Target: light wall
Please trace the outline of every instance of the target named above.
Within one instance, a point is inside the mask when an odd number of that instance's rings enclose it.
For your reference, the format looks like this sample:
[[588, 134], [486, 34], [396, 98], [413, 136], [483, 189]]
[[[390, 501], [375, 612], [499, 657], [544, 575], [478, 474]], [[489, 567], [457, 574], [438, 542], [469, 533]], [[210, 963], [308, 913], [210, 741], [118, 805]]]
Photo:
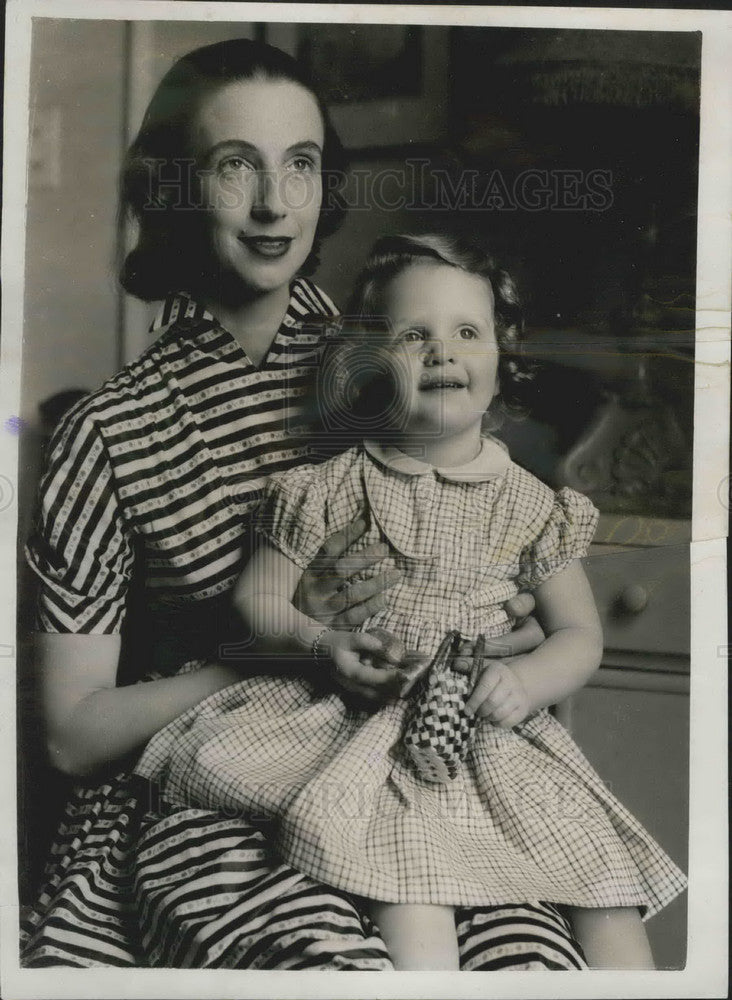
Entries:
[[[39, 19], [34, 24], [30, 114], [56, 112], [59, 118], [59, 149], [44, 152], [57, 157], [56, 180], [46, 181], [31, 171], [28, 190], [25, 313], [23, 354], [22, 417], [31, 426], [36, 426], [38, 402], [61, 389], [73, 387], [94, 388], [114, 371], [117, 360], [118, 297], [113, 269], [116, 238], [116, 201], [117, 177], [123, 149], [125, 22], [68, 21]], [[43, 155], [44, 135], [31, 148], [31, 157]]]
[[[123, 22], [35, 19], [32, 46], [30, 106], [31, 132], [35, 131], [28, 180], [24, 317], [20, 416], [24, 427], [20, 442], [19, 497], [19, 538], [22, 543], [29, 533], [42, 457], [38, 404], [64, 388], [94, 388], [115, 371], [118, 357], [119, 298], [114, 275], [117, 176], [122, 153], [125, 67], [125, 26]], [[19, 594], [21, 609], [31, 603], [28, 572], [20, 561], [21, 584]], [[55, 115], [56, 138], [51, 124]]]

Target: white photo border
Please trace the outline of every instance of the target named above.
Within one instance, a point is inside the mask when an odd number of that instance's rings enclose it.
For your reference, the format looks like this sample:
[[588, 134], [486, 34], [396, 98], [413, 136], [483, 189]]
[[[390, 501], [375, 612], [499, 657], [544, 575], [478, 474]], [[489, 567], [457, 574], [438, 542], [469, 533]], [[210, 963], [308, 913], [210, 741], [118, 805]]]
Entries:
[[12, 821], [15, 814], [15, 681], [14, 676], [16, 543], [12, 500], [17, 492], [17, 437], [0, 432], [0, 551], [5, 579], [0, 604], [0, 725], [3, 743], [0, 792], [6, 823], [1, 842], [1, 906], [2, 996], [15, 1000], [44, 998], [255, 997], [482, 997], [489, 993], [507, 997], [713, 997], [727, 995], [727, 658], [725, 577], [729, 487], [728, 456], [730, 332], [730, 274], [732, 270], [732, 68], [732, 14], [726, 11], [580, 8], [174, 2], [167, 0], [102, 0], [91, 6], [86, 0], [9, 0], [6, 11], [5, 142], [2, 266], [3, 288], [0, 388], [1, 424], [19, 410], [23, 299], [30, 42], [33, 17], [125, 20], [360, 21], [523, 27], [702, 32], [702, 100], [700, 145], [693, 513], [692, 524], [691, 817], [689, 871], [689, 945], [686, 969], [676, 971], [553, 973], [464, 973], [458, 978], [431, 973], [309, 973], [223, 971], [22, 969], [18, 965], [17, 855]]

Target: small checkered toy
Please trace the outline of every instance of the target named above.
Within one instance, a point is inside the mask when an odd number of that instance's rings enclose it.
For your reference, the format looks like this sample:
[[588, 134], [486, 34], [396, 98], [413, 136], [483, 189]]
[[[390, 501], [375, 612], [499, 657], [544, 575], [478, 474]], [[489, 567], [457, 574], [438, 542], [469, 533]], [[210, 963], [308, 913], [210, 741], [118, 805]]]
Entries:
[[406, 724], [403, 740], [408, 756], [418, 774], [424, 781], [435, 784], [444, 784], [455, 778], [470, 746], [477, 721], [475, 714], [467, 710], [465, 704], [479, 674], [484, 657], [485, 637], [481, 634], [475, 644], [472, 669], [469, 676], [456, 671], [452, 665], [454, 655], [459, 651], [462, 640], [459, 631], [451, 631], [444, 638], [414, 695], [414, 704]]

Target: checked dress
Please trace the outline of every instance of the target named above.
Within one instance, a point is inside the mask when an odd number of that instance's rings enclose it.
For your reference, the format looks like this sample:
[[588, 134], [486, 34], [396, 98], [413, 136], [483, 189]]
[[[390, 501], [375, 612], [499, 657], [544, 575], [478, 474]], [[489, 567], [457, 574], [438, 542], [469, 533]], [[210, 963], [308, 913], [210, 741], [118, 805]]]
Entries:
[[[385, 902], [469, 906], [548, 902], [581, 907], [640, 907], [647, 917], [655, 913], [685, 888], [684, 876], [637, 821], [608, 790], [564, 728], [544, 709], [509, 731], [480, 720], [465, 761], [454, 779], [438, 786], [422, 781], [403, 753], [402, 736], [410, 700], [397, 700], [370, 714], [346, 707], [339, 698], [301, 678], [260, 677], [243, 681], [212, 696], [155, 735], [141, 759], [137, 772], [160, 781], [167, 802], [244, 811], [273, 823], [275, 848], [292, 867], [341, 890]], [[502, 603], [525, 587], [535, 588], [587, 552], [598, 514], [588, 499], [566, 488], [555, 493], [513, 462], [498, 442], [485, 437], [478, 457], [461, 468], [435, 469], [397, 451], [366, 443], [318, 466], [306, 466], [269, 480], [258, 530], [299, 567], [306, 568], [328, 534], [346, 525], [366, 505], [371, 524], [361, 544], [386, 540], [391, 553], [385, 562], [402, 573], [385, 608], [363, 624], [364, 629], [377, 625], [398, 635], [408, 648], [433, 654], [447, 631], [457, 628], [465, 638], [500, 637], [512, 627]]]

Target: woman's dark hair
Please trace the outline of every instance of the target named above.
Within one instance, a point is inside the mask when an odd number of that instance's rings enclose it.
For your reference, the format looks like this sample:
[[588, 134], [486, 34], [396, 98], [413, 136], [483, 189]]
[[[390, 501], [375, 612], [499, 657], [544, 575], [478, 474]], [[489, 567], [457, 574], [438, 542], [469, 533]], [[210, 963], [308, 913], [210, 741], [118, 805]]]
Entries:
[[120, 269], [120, 281], [125, 290], [143, 300], [161, 299], [171, 292], [199, 287], [204, 268], [202, 249], [205, 236], [205, 212], [196, 209], [200, 204], [200, 185], [190, 153], [189, 125], [205, 97], [232, 82], [255, 78], [293, 81], [310, 92], [318, 104], [325, 130], [322, 171], [327, 181], [312, 251], [301, 271], [307, 275], [317, 266], [320, 240], [340, 227], [345, 211], [339, 192], [345, 182], [346, 155], [329, 118], [327, 110], [303, 66], [281, 50], [257, 41], [237, 39], [198, 48], [180, 59], [163, 78], [150, 102], [138, 135], [127, 152], [120, 179], [120, 218], [132, 217], [138, 224], [138, 245], [126, 255]]
[[[484, 246], [463, 236], [447, 234], [426, 233], [417, 235], [395, 235], [382, 237], [375, 243], [365, 265], [357, 279], [345, 314], [347, 324], [357, 330], [361, 321], [383, 315], [383, 292], [386, 285], [409, 266], [425, 261], [442, 263], [483, 278], [493, 293], [496, 338], [500, 352], [498, 366], [499, 396], [494, 403], [523, 408], [525, 401], [525, 383], [533, 378], [533, 368], [520, 356], [520, 345], [524, 330], [523, 314], [517, 290], [513, 280]], [[492, 405], [489, 412], [493, 413], [496, 405]]]

